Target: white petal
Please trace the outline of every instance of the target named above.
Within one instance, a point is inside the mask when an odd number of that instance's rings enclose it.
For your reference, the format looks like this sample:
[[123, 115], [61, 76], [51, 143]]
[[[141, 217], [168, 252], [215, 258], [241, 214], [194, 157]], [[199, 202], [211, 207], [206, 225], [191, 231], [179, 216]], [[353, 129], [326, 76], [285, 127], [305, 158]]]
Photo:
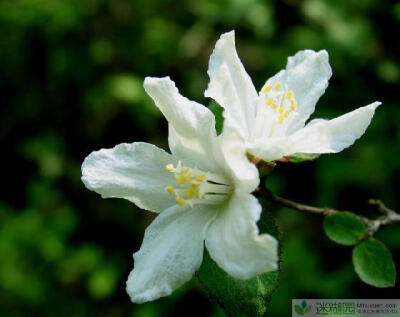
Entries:
[[364, 134], [372, 119], [376, 108], [382, 103], [378, 102], [375, 102], [367, 106], [362, 107], [332, 120], [326, 120], [312, 121], [303, 129], [302, 129], [290, 137], [293, 145], [290, 151], [292, 153], [285, 153], [287, 155], [299, 152], [304, 153], [337, 153], [350, 146], [359, 138]]
[[124, 198], [131, 201], [143, 209], [159, 212], [175, 204], [174, 197], [166, 193], [165, 186], [176, 183], [171, 173], [165, 171], [165, 166], [170, 163], [174, 164], [178, 163], [171, 155], [153, 145], [145, 143], [138, 142], [130, 144], [120, 144], [111, 149], [103, 149], [91, 153], [84, 161], [82, 165], [82, 180], [87, 188], [101, 194], [103, 198]]
[[259, 185], [259, 177], [258, 170], [255, 165], [249, 162], [246, 153], [247, 150], [245, 141], [238, 135], [236, 130], [225, 124], [225, 126], [222, 134], [218, 136], [218, 141], [214, 150], [215, 156], [221, 162], [222, 162], [225, 169], [225, 173], [230, 176], [235, 187], [235, 188], [240, 189], [246, 192], [251, 192]]
[[[285, 70], [281, 71], [267, 81], [259, 93], [257, 122], [254, 129], [253, 134], [255, 138], [270, 137], [279, 137], [291, 134], [303, 127], [306, 121], [314, 111], [316, 103], [324, 92], [328, 85], [328, 81], [332, 74], [329, 62], [328, 53], [324, 50], [317, 52], [310, 50], [304, 50], [289, 58], [287, 65]], [[269, 94], [264, 91], [267, 86], [274, 86], [279, 81], [282, 91], [287, 89], [293, 91], [297, 104], [297, 111], [289, 110], [289, 117], [284, 120], [282, 124], [273, 124], [279, 120], [277, 112], [266, 106], [266, 100], [270, 98], [275, 93], [273, 88]]]
[[194, 208], [174, 206], [162, 212], [146, 230], [142, 246], [139, 251], [134, 254], [134, 269], [130, 274], [127, 283], [127, 291], [131, 298], [132, 302], [141, 303], [169, 295], [178, 287], [190, 280], [193, 274], [200, 266], [202, 261], [204, 246], [204, 234], [209, 223], [215, 215], [214, 211], [203, 205]]
[[317, 52], [310, 50], [305, 50], [299, 52], [292, 57], [289, 57], [285, 73], [285, 81], [286, 83], [294, 93], [298, 106], [297, 112], [298, 116], [295, 121], [292, 122], [288, 130], [288, 134], [289, 134], [303, 127], [306, 121], [314, 111], [316, 103], [325, 91], [328, 85], [328, 81], [332, 75], [332, 71], [329, 62], [329, 57], [327, 51], [324, 50]]
[[214, 116], [209, 109], [200, 104], [183, 97], [179, 92], [174, 83], [169, 77], [159, 78], [153, 78], [147, 77], [144, 82], [144, 87], [146, 91], [150, 96], [169, 122], [169, 143], [171, 151], [174, 155], [184, 161], [186, 165], [196, 166], [205, 170], [216, 171], [216, 164], [209, 154], [212, 152], [212, 143], [216, 135], [215, 128], [215, 120]]
[[229, 202], [219, 212], [217, 217], [211, 224], [206, 234], [206, 246], [211, 256], [222, 269], [235, 278], [248, 279], [265, 272], [277, 269], [278, 255], [277, 239], [267, 234], [260, 235], [256, 223], [259, 219], [261, 211], [261, 207], [256, 198], [249, 194], [236, 191], [231, 198]]
[[221, 35], [210, 58], [208, 72], [210, 82], [204, 96], [212, 98], [225, 108], [224, 115], [226, 121], [234, 126], [242, 137], [247, 138], [251, 133], [256, 114], [257, 100], [258, 96], [250, 77], [246, 72], [236, 52], [235, 45], [234, 31]]
[[359, 138], [363, 135], [370, 123], [374, 114], [375, 110], [381, 103], [375, 102], [367, 106], [359, 108], [351, 112], [331, 120], [327, 120], [317, 119], [312, 121], [305, 127], [292, 135], [285, 137], [255, 140], [248, 149], [251, 153], [267, 161], [275, 160], [296, 153], [337, 153], [350, 146]]

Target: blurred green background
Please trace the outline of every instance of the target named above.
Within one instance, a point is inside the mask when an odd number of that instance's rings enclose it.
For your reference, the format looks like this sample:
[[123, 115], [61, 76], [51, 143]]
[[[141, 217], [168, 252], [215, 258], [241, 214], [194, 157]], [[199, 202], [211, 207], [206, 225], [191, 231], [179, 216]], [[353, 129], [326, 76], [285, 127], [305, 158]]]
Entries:
[[[142, 305], [132, 305], [125, 291], [125, 280], [133, 265], [132, 253], [139, 248], [145, 228], [153, 218], [152, 214], [140, 210], [128, 202], [114, 199], [104, 200], [98, 195], [85, 189], [80, 180], [80, 164], [91, 151], [125, 142], [146, 141], [167, 148], [167, 124], [142, 88], [144, 76], [172, 76], [183, 95], [205, 104], [210, 102], [202, 96], [208, 80], [206, 73], [209, 55], [220, 33], [235, 29], [239, 54], [258, 89], [266, 79], [285, 66], [287, 57], [304, 48], [328, 49], [334, 73], [328, 90], [319, 103], [315, 116], [330, 118], [377, 100], [383, 102], [366, 134], [352, 147], [337, 155], [327, 155], [314, 162], [299, 164], [281, 164], [267, 181], [270, 188], [281, 195], [307, 203], [354, 210], [367, 215], [366, 200], [371, 197], [382, 198], [390, 207], [399, 209], [400, 163], [400, 115], [399, 100], [400, 66], [400, 42], [398, 38], [400, 15], [400, 2], [372, 0], [297, 0], [275, 1], [247, 0], [190, 0], [186, 1], [156, 0], [0, 0], [0, 138], [1, 142], [0, 241], [0, 316], [223, 316], [222, 311], [209, 302], [197, 282], [193, 281], [166, 298]], [[283, 258], [281, 285], [272, 299], [268, 316], [289, 316], [292, 298], [398, 298], [400, 287], [377, 290], [358, 281], [351, 264], [351, 249], [333, 244], [324, 236], [321, 217], [271, 206], [282, 232]], [[380, 238], [390, 246], [400, 268], [400, 227], [392, 226], [379, 233]]]

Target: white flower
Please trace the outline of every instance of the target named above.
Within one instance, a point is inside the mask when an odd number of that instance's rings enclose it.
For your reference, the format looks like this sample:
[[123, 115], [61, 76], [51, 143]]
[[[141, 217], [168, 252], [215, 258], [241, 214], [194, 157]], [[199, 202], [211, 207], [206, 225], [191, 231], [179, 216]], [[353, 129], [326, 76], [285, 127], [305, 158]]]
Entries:
[[121, 144], [111, 149], [104, 149], [91, 153], [85, 160], [82, 166], [82, 180], [88, 189], [94, 190], [105, 198], [112, 197], [125, 198], [142, 208], [159, 214], [145, 232], [143, 243], [139, 251], [134, 254], [134, 268], [127, 281], [127, 290], [133, 302], [139, 303], [156, 299], [168, 295], [175, 289], [190, 279], [202, 262], [204, 242], [211, 256], [217, 264], [232, 276], [241, 279], [248, 279], [264, 272], [277, 269], [277, 240], [268, 234], [260, 234], [256, 223], [260, 217], [261, 207], [256, 198], [250, 194], [258, 185], [259, 181], [257, 168], [242, 157], [245, 151], [243, 142], [234, 134], [226, 133], [216, 136], [214, 115], [207, 108], [180, 95], [174, 83], [167, 78], [146, 78], [144, 85], [146, 91], [152, 98], [169, 122], [169, 144], [172, 154], [146, 143]]
[[210, 58], [208, 73], [211, 79], [204, 96], [214, 98], [224, 109], [224, 128], [228, 130], [234, 130], [246, 141], [248, 152], [267, 161], [271, 161], [297, 153], [336, 153], [353, 144], [366, 130], [380, 102], [376, 102], [331, 120], [317, 119], [305, 124], [309, 117], [314, 112], [316, 103], [327, 87], [328, 81], [332, 74], [328, 59], [328, 53], [324, 50], [317, 52], [310, 50], [301, 51], [289, 59], [285, 70], [281, 71], [267, 81], [259, 93], [257, 93], [236, 52], [234, 38], [234, 31], [221, 35]]

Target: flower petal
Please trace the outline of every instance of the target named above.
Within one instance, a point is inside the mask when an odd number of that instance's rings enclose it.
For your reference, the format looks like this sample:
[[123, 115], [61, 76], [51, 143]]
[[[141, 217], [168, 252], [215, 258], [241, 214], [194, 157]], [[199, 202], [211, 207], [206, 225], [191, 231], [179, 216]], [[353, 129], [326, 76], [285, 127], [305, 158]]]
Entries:
[[174, 164], [178, 163], [171, 155], [153, 145], [146, 143], [137, 142], [130, 144], [123, 143], [118, 145], [111, 149], [102, 149], [91, 153], [84, 161], [82, 165], [82, 180], [87, 188], [101, 194], [103, 198], [124, 198], [134, 203], [138, 206], [143, 209], [159, 212], [175, 204], [174, 198], [165, 191], [165, 187], [175, 182], [171, 173], [165, 171], [165, 166], [170, 163]]
[[168, 77], [160, 78], [153, 78], [147, 77], [144, 82], [144, 87], [146, 91], [169, 122], [169, 144], [172, 153], [184, 161], [186, 165], [196, 166], [205, 170], [216, 171], [217, 165], [215, 161], [209, 155], [212, 151], [213, 141], [216, 136], [214, 116], [210, 110], [202, 105], [181, 96], [173, 81]]
[[134, 268], [127, 281], [127, 291], [131, 298], [132, 302], [141, 303], [169, 295], [178, 287], [190, 280], [195, 271], [200, 267], [202, 261], [204, 246], [204, 234], [209, 223], [215, 216], [215, 212], [207, 206], [203, 205], [194, 208], [174, 206], [162, 212], [146, 230], [142, 246], [139, 251], [134, 254]]
[[310, 50], [304, 50], [299, 52], [292, 57], [289, 57], [285, 73], [286, 83], [294, 93], [298, 106], [297, 113], [300, 115], [291, 124], [288, 130], [288, 134], [289, 134], [303, 127], [306, 121], [314, 111], [316, 103], [325, 91], [328, 85], [328, 81], [332, 75], [332, 71], [329, 62], [329, 57], [327, 51], [323, 50], [317, 52]]
[[286, 155], [297, 153], [337, 153], [350, 146], [359, 138], [364, 134], [372, 119], [376, 108], [382, 103], [379, 102], [375, 102], [367, 106], [361, 107], [351, 112], [331, 120], [324, 120], [312, 121], [303, 129], [291, 136], [293, 146], [290, 150], [291, 153], [286, 153]]
[[226, 122], [231, 122], [241, 136], [247, 139], [251, 132], [256, 115], [257, 105], [257, 93], [251, 80], [240, 60], [237, 54], [235, 47], [234, 31], [221, 35], [210, 58], [208, 71], [210, 82], [204, 96], [212, 98], [225, 108], [224, 115]]
[[260, 234], [256, 222], [260, 219], [261, 207], [256, 198], [249, 194], [239, 191], [235, 191], [227, 204], [219, 210], [218, 216], [211, 224], [206, 234], [206, 246], [211, 256], [219, 266], [232, 276], [236, 278], [245, 279], [249, 279], [255, 276], [268, 271], [276, 270], [278, 266], [278, 244], [276, 239], [270, 235], [266, 234]]
[[218, 136], [218, 141], [215, 146], [214, 153], [215, 157], [221, 162], [222, 162], [225, 169], [225, 173], [231, 177], [235, 187], [249, 193], [253, 191], [259, 184], [259, 175], [257, 167], [249, 161], [246, 154], [247, 150], [245, 141], [237, 133], [237, 131], [228, 125], [225, 126], [222, 134]]
[[249, 151], [253, 154], [267, 161], [276, 160], [289, 155], [297, 153], [337, 153], [350, 146], [359, 138], [363, 135], [370, 123], [374, 114], [375, 110], [381, 103], [375, 102], [367, 106], [362, 107], [332, 120], [327, 120], [317, 119], [312, 121], [304, 128], [289, 136], [276, 138], [264, 139], [258, 139], [250, 146]]
[[[259, 93], [259, 98], [258, 102], [260, 115], [257, 115], [257, 122], [255, 126], [254, 136], [259, 138], [273, 134], [273, 136], [278, 137], [291, 134], [304, 127], [305, 122], [314, 111], [316, 103], [324, 92], [328, 85], [328, 81], [332, 74], [331, 68], [329, 64], [329, 60], [328, 53], [324, 50], [317, 52], [310, 50], [303, 50], [293, 56], [288, 58], [288, 62], [285, 70], [281, 71], [267, 81]], [[262, 114], [269, 107], [264, 106], [275, 90], [268, 87], [274, 87], [277, 83], [283, 90], [293, 91], [297, 106], [296, 111], [289, 111], [289, 117], [283, 121], [283, 124], [278, 125], [272, 130], [271, 119], [277, 121], [277, 113], [268, 109], [268, 116]], [[271, 93], [265, 93], [270, 90], [271, 89]]]

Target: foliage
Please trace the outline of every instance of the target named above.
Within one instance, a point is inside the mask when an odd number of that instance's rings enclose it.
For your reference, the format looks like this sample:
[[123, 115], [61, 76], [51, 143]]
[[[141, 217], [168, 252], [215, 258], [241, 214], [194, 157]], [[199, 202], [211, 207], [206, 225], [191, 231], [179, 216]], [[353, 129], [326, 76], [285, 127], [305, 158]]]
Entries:
[[339, 244], [348, 245], [353, 245], [358, 243], [362, 239], [366, 237], [367, 231], [364, 224], [361, 219], [352, 213], [348, 212], [342, 212], [333, 214], [326, 217], [324, 221], [324, 228], [327, 235], [331, 240]]

